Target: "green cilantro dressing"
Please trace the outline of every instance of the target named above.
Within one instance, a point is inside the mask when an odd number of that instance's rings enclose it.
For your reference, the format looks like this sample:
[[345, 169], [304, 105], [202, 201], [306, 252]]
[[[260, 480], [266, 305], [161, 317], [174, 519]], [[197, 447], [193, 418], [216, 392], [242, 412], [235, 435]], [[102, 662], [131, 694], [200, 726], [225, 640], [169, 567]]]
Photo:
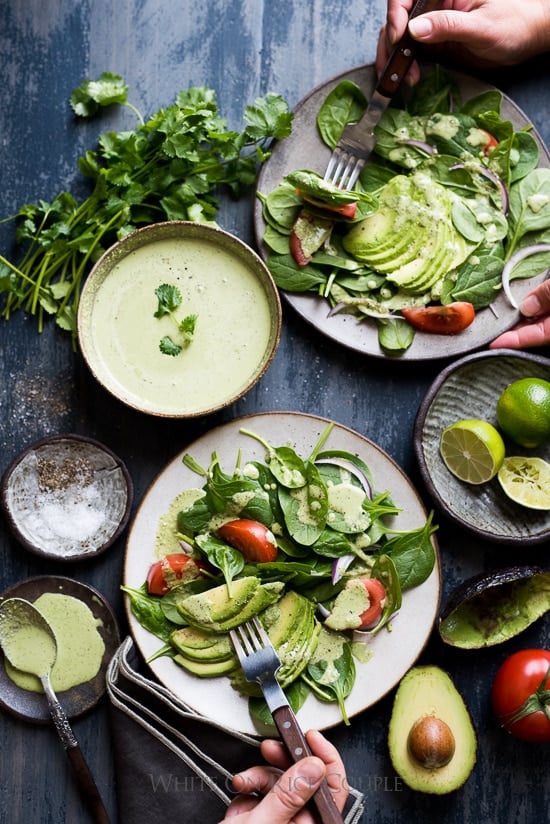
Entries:
[[[116, 263], [95, 293], [91, 321], [94, 331], [94, 344], [100, 372], [110, 376], [109, 381], [122, 396], [154, 413], [159, 408], [166, 414], [204, 410], [238, 394], [255, 375], [268, 350], [271, 326], [269, 303], [262, 284], [250, 267], [235, 254], [198, 239], [175, 239], [167, 238], [136, 248]], [[154, 316], [158, 303], [154, 289], [165, 283], [177, 287], [182, 295], [181, 311], [185, 315], [197, 315], [193, 340], [178, 357], [163, 354], [158, 347], [162, 337], [176, 335], [173, 318], [168, 315], [158, 318]]]
[[[56, 692], [61, 692], [93, 679], [99, 671], [105, 650], [105, 644], [98, 630], [98, 622], [89, 607], [79, 599], [58, 593], [44, 593], [32, 604], [41, 613], [52, 628], [57, 642], [57, 655], [51, 671], [51, 685]], [[51, 638], [38, 627], [29, 627], [19, 631], [14, 639], [13, 645], [17, 661], [21, 669], [16, 669], [5, 660], [5, 669], [11, 680], [20, 688], [34, 692], [42, 692], [42, 686], [38, 677], [22, 671], [23, 665], [29, 664], [33, 672], [44, 674], [48, 668], [43, 669], [49, 655], [53, 660]]]
[[177, 516], [180, 511], [184, 511], [191, 508], [195, 502], [205, 495], [204, 491], [196, 488], [191, 488], [183, 491], [175, 497], [166, 513], [162, 515], [159, 521], [156, 536], [154, 557], [159, 560], [169, 554], [181, 552], [181, 547], [180, 542], [177, 536]]

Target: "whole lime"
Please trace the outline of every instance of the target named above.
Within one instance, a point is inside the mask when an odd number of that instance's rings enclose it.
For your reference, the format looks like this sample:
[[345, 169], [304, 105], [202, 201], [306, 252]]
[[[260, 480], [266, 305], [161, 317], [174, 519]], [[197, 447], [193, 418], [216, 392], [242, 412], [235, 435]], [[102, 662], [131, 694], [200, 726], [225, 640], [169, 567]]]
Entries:
[[526, 448], [536, 448], [550, 439], [550, 382], [539, 378], [529, 377], [515, 381], [507, 386], [501, 394], [497, 402], [496, 411], [496, 416], [499, 427], [504, 434], [516, 443]]

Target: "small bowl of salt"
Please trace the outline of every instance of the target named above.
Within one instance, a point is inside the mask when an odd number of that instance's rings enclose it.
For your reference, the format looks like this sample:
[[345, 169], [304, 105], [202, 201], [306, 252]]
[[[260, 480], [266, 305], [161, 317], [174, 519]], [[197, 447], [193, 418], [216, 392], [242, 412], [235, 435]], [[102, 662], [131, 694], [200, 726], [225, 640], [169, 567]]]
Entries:
[[126, 466], [109, 448], [92, 439], [77, 434], [51, 436], [34, 443], [15, 458], [6, 470], [0, 482], [0, 504], [13, 535], [26, 549], [40, 556], [61, 561], [76, 561], [92, 557], [103, 552], [115, 542], [128, 523], [133, 499], [133, 484]]

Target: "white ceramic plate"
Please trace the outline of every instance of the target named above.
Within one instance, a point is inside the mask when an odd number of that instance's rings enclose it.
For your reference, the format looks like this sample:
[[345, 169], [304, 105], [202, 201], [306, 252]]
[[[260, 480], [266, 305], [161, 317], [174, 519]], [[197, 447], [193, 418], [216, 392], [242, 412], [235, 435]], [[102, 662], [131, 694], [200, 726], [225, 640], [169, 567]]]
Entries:
[[[455, 523], [483, 539], [502, 545], [516, 545], [523, 549], [527, 546], [549, 541], [550, 533], [550, 512], [532, 511], [513, 502], [503, 493], [497, 478], [478, 486], [463, 483], [451, 474], [442, 460], [439, 449], [441, 433], [445, 427], [459, 420], [471, 418], [487, 420], [496, 426], [496, 403], [503, 389], [510, 383], [521, 378], [534, 377], [550, 380], [550, 359], [538, 355], [511, 350], [492, 350], [466, 356], [450, 365], [440, 373], [429, 389], [418, 411], [415, 423], [414, 446], [421, 473], [435, 504]], [[538, 456], [550, 462], [550, 443], [536, 449], [525, 449], [505, 440], [507, 456], [523, 455]]]
[[[324, 174], [331, 150], [321, 141], [317, 131], [316, 118], [319, 110], [328, 93], [344, 79], [352, 81], [361, 87], [369, 99], [374, 86], [375, 74], [373, 65], [364, 65], [336, 76], [315, 89], [295, 107], [292, 135], [277, 144], [259, 176], [257, 190], [265, 195], [276, 188], [287, 174], [298, 169], [308, 169]], [[489, 308], [479, 311], [473, 324], [459, 335], [445, 336], [417, 333], [410, 348], [392, 359], [416, 361], [458, 356], [482, 347], [516, 323], [519, 318], [519, 312], [512, 308], [501, 293], [493, 303], [496, 314]], [[302, 317], [325, 335], [351, 349], [372, 356], [384, 359], [389, 358], [378, 345], [376, 321], [363, 320], [359, 322], [353, 316], [340, 313], [328, 318], [329, 306], [327, 301], [312, 294], [283, 293], [285, 298]], [[466, 75], [449, 72], [458, 85], [462, 98], [466, 100], [494, 87]], [[517, 130], [531, 125], [525, 114], [504, 94], [501, 110], [502, 117], [512, 122]], [[258, 199], [255, 208], [255, 229], [257, 244], [265, 258], [266, 250], [262, 242], [265, 226], [262, 215], [262, 204]], [[515, 280], [512, 284], [512, 291], [518, 301], [546, 275], [526, 280]], [[540, 145], [539, 167], [550, 167], [550, 155], [537, 132], [533, 127], [530, 132]]]
[[[224, 469], [233, 471], [238, 450], [242, 449], [242, 460], [265, 460], [265, 450], [257, 441], [239, 432], [243, 426], [263, 437], [276, 447], [288, 443], [302, 456], [309, 455], [328, 423], [326, 419], [296, 413], [278, 412], [243, 417], [214, 429], [193, 443], [164, 469], [147, 492], [131, 526], [127, 543], [124, 571], [124, 584], [138, 589], [145, 580], [147, 571], [154, 558], [155, 541], [160, 518], [165, 515], [176, 496], [187, 488], [201, 486], [201, 478], [183, 466], [182, 457], [187, 452], [203, 466], [209, 466], [212, 453], [216, 452]], [[367, 663], [357, 665], [358, 674], [355, 686], [345, 703], [350, 717], [371, 706], [394, 687], [419, 656], [430, 634], [438, 610], [440, 594], [440, 564], [438, 557], [431, 575], [422, 585], [404, 593], [402, 609], [392, 622], [393, 632], [377, 634], [369, 643], [373, 654]], [[168, 658], [160, 658], [150, 663], [150, 667], [162, 683], [198, 712], [232, 728], [252, 735], [261, 732], [249, 716], [247, 701], [232, 688], [227, 678], [203, 679], [192, 676]], [[342, 425], [336, 424], [323, 448], [340, 448], [359, 455], [370, 467], [378, 490], [390, 489], [394, 503], [402, 509], [395, 522], [400, 529], [416, 529], [425, 523], [427, 513], [418, 495], [407, 477], [389, 456], [369, 440]], [[297, 715], [302, 727], [330, 728], [342, 720], [337, 704], [321, 703], [311, 695]], [[160, 648], [161, 642], [142, 627], [128, 609], [129, 628], [145, 660]]]

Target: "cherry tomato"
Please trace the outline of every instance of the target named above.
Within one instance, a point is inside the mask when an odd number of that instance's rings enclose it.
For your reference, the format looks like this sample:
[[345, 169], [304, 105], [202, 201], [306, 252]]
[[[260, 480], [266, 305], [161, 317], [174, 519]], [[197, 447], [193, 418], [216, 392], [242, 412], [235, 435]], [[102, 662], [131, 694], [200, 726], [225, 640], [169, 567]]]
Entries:
[[276, 559], [278, 551], [273, 533], [264, 525], [257, 521], [246, 519], [237, 519], [226, 523], [217, 529], [218, 536], [243, 554], [246, 560], [254, 562], [270, 562]]
[[532, 742], [550, 742], [550, 651], [541, 649], [526, 649], [512, 654], [502, 664], [495, 677], [491, 692], [491, 701], [494, 712], [503, 727], [515, 737]]
[[498, 141], [492, 134], [487, 131], [482, 129], [481, 131], [486, 136], [487, 140], [483, 148], [483, 153], [488, 156], [492, 150], [499, 145]]
[[314, 198], [296, 189], [298, 195], [299, 195], [308, 203], [319, 208], [346, 218], [352, 219], [355, 217], [358, 205], [356, 201], [339, 205], [334, 205], [322, 200]]
[[415, 328], [428, 333], [451, 335], [462, 331], [472, 323], [475, 317], [475, 311], [473, 305], [468, 302], [455, 302], [451, 304], [421, 307], [402, 308], [402, 313], [409, 323]]
[[201, 573], [201, 567], [195, 560], [183, 553], [179, 553], [168, 555], [153, 564], [150, 568], [147, 577], [147, 587], [149, 594], [162, 596], [163, 595], [180, 583], [197, 578]]
[[386, 591], [382, 582], [375, 578], [364, 578], [362, 582], [370, 598], [370, 605], [360, 616], [361, 624], [358, 629], [363, 630], [372, 627], [378, 620], [382, 612], [383, 602], [386, 597]]

